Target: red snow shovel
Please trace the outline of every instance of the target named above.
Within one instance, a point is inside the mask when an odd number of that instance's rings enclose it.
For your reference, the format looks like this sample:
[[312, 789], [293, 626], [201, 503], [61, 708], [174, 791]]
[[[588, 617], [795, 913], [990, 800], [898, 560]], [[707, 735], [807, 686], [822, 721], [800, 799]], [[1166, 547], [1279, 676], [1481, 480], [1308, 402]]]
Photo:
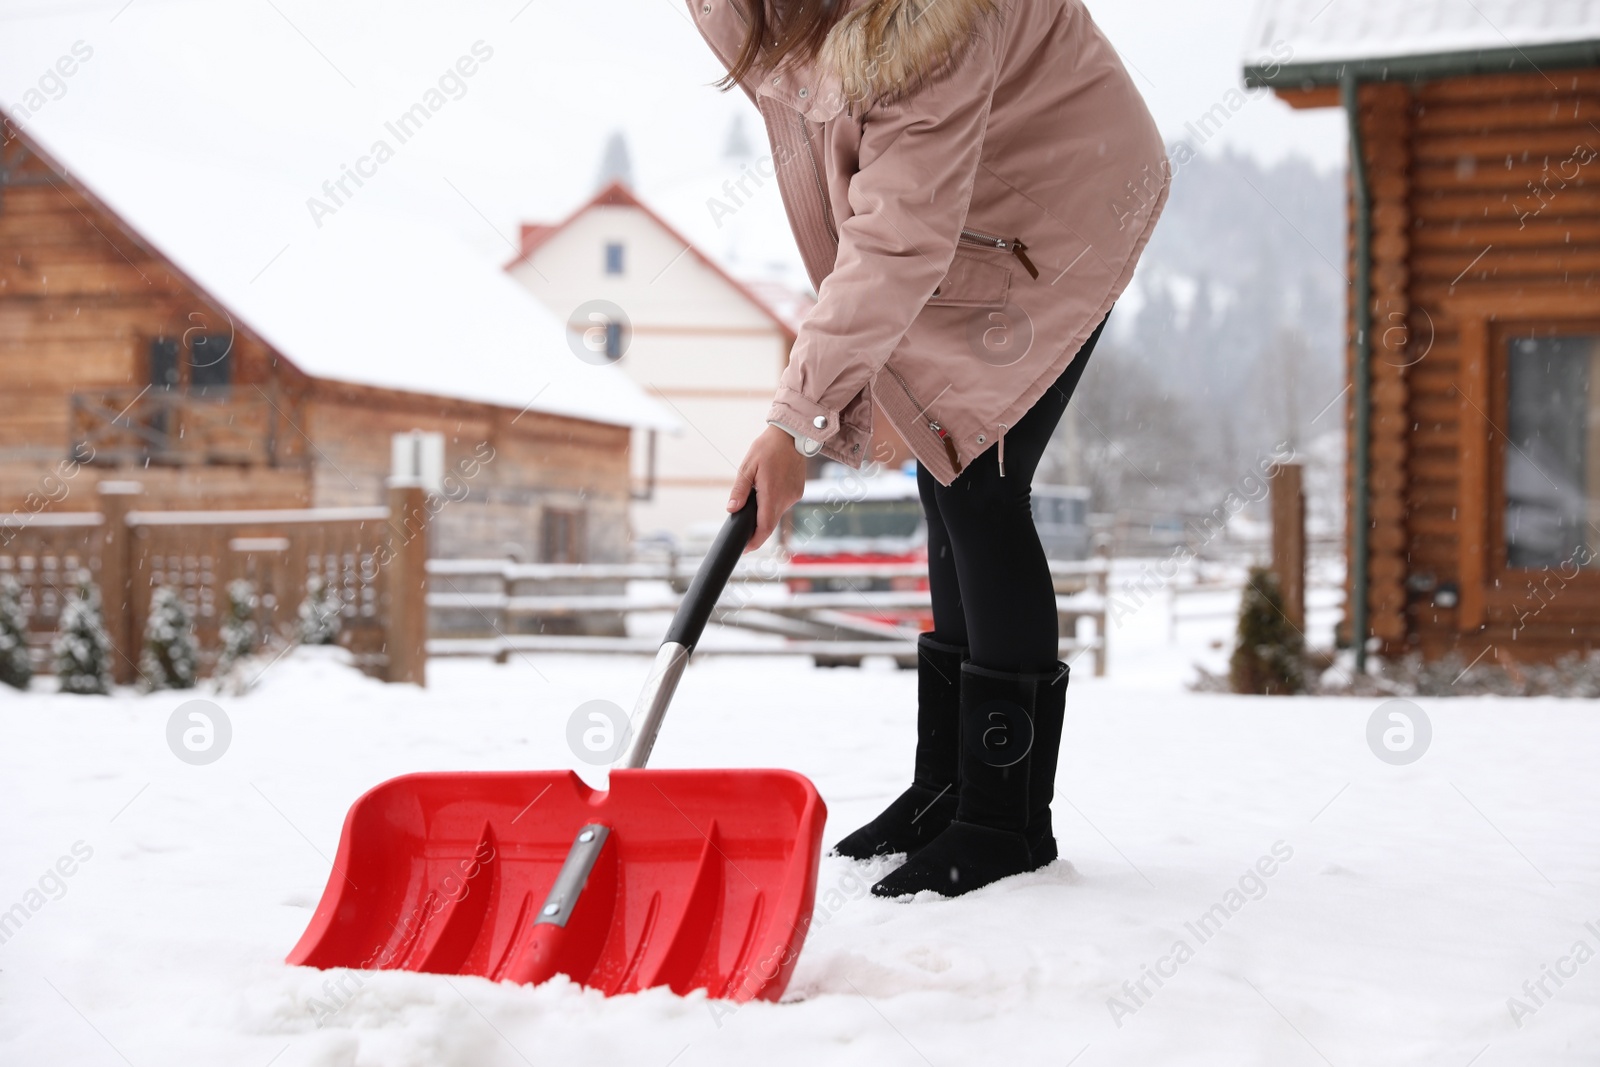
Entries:
[[679, 679], [756, 522], [754, 493], [744, 508], [729, 517], [687, 591], [637, 702], [624, 749], [605, 792], [592, 790], [570, 771], [420, 773], [387, 780], [359, 798], [347, 814], [332, 873], [311, 922], [287, 962], [319, 968], [397, 969], [535, 983], [560, 974], [610, 995], [666, 985], [679, 994], [703, 988], [712, 998], [777, 1000], [789, 980], [811, 918], [826, 808], [811, 781], [786, 770], [644, 770]]

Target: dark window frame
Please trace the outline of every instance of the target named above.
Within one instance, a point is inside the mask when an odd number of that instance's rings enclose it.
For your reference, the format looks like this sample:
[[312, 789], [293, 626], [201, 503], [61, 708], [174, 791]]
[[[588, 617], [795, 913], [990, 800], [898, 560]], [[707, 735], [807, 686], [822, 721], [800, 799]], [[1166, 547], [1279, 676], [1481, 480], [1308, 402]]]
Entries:
[[[1537, 321], [1501, 321], [1492, 324], [1489, 332], [1490, 427], [1491, 441], [1486, 499], [1488, 515], [1484, 541], [1488, 556], [1485, 569], [1491, 588], [1497, 584], [1519, 589], [1533, 576], [1557, 571], [1561, 565], [1515, 566], [1511, 564], [1506, 525], [1509, 496], [1506, 481], [1511, 452], [1511, 385], [1510, 374], [1511, 346], [1516, 340], [1568, 337], [1600, 337], [1600, 318], [1564, 317]], [[1566, 580], [1600, 592], [1600, 566], [1590, 565], [1572, 575], [1567, 567]], [[1589, 542], [1590, 551], [1600, 558], [1600, 533]], [[1600, 382], [1590, 381], [1591, 396]], [[1471, 516], [1461, 515], [1461, 521], [1470, 521]]]
[[[180, 338], [166, 335], [158, 335], [149, 338], [145, 346], [145, 369], [144, 380], [153, 388], [178, 389], [185, 385], [185, 377]], [[167, 380], [158, 380], [158, 373]]]
[[[195, 332], [189, 335], [188, 366], [189, 387], [196, 392], [215, 390], [227, 391], [233, 387], [237, 369], [236, 354], [236, 339], [232, 334]], [[214, 353], [213, 346], [220, 350], [220, 356]]]

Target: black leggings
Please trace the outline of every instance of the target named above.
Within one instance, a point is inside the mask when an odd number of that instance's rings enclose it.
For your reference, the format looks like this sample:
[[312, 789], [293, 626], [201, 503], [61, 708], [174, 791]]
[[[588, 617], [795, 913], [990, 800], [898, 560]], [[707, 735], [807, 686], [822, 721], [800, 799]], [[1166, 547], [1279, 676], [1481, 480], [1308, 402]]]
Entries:
[[1103, 320], [1059, 378], [1004, 436], [1005, 466], [1001, 477], [998, 446], [988, 448], [946, 488], [918, 464], [918, 488], [928, 527], [929, 572], [936, 641], [969, 647], [972, 662], [990, 669], [1023, 673], [1050, 671], [1058, 659], [1058, 622], [1053, 581], [1031, 512], [1031, 483], [1041, 457], [1079, 381], [1105, 325]]

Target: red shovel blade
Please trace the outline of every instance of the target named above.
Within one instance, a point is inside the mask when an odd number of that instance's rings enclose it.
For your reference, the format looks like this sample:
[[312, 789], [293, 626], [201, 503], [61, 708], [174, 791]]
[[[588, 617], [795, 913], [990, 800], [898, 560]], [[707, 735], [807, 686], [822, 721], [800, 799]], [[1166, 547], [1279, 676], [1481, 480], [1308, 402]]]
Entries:
[[[665, 985], [680, 994], [704, 988], [712, 998], [777, 1000], [788, 983], [812, 914], [826, 807], [809, 779], [784, 770], [616, 770], [608, 793], [592, 790], [570, 771], [413, 774], [389, 780], [360, 797], [347, 815], [333, 871], [310, 925], [287, 962], [320, 968], [397, 969], [533, 982], [561, 973], [610, 995]], [[576, 839], [587, 830], [595, 850], [576, 898], [556, 921], [545, 918], [548, 899]]]

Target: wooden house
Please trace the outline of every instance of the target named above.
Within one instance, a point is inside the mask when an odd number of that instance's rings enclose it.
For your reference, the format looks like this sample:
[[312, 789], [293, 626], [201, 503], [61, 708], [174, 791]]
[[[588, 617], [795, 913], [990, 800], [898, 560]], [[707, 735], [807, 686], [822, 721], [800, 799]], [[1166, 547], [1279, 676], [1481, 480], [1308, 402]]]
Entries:
[[[293, 508], [381, 504], [391, 474], [419, 474], [442, 502], [431, 527], [435, 556], [513, 556], [532, 561], [609, 561], [624, 558], [629, 543], [629, 444], [633, 426], [671, 427], [675, 421], [621, 374], [581, 364], [568, 349], [562, 324], [485, 262], [416, 233], [389, 234], [357, 270], [326, 255], [293, 269], [327, 271], [272, 301], [254, 278], [204, 277], [162, 240], [111, 206], [121, 177], [110, 170], [80, 175], [40, 140], [0, 116], [0, 514], [94, 510], [96, 481], [137, 478], [143, 509]], [[431, 315], [397, 288], [420, 276], [442, 311]]]
[[1349, 129], [1348, 584], [1346, 631], [1388, 655], [1416, 650], [1433, 659], [1454, 651], [1466, 660], [1539, 661], [1600, 648], [1600, 6], [1546, 0], [1480, 7], [1434, 0], [1266, 0], [1259, 10], [1246, 55], [1245, 80], [1298, 108], [1343, 108]]

